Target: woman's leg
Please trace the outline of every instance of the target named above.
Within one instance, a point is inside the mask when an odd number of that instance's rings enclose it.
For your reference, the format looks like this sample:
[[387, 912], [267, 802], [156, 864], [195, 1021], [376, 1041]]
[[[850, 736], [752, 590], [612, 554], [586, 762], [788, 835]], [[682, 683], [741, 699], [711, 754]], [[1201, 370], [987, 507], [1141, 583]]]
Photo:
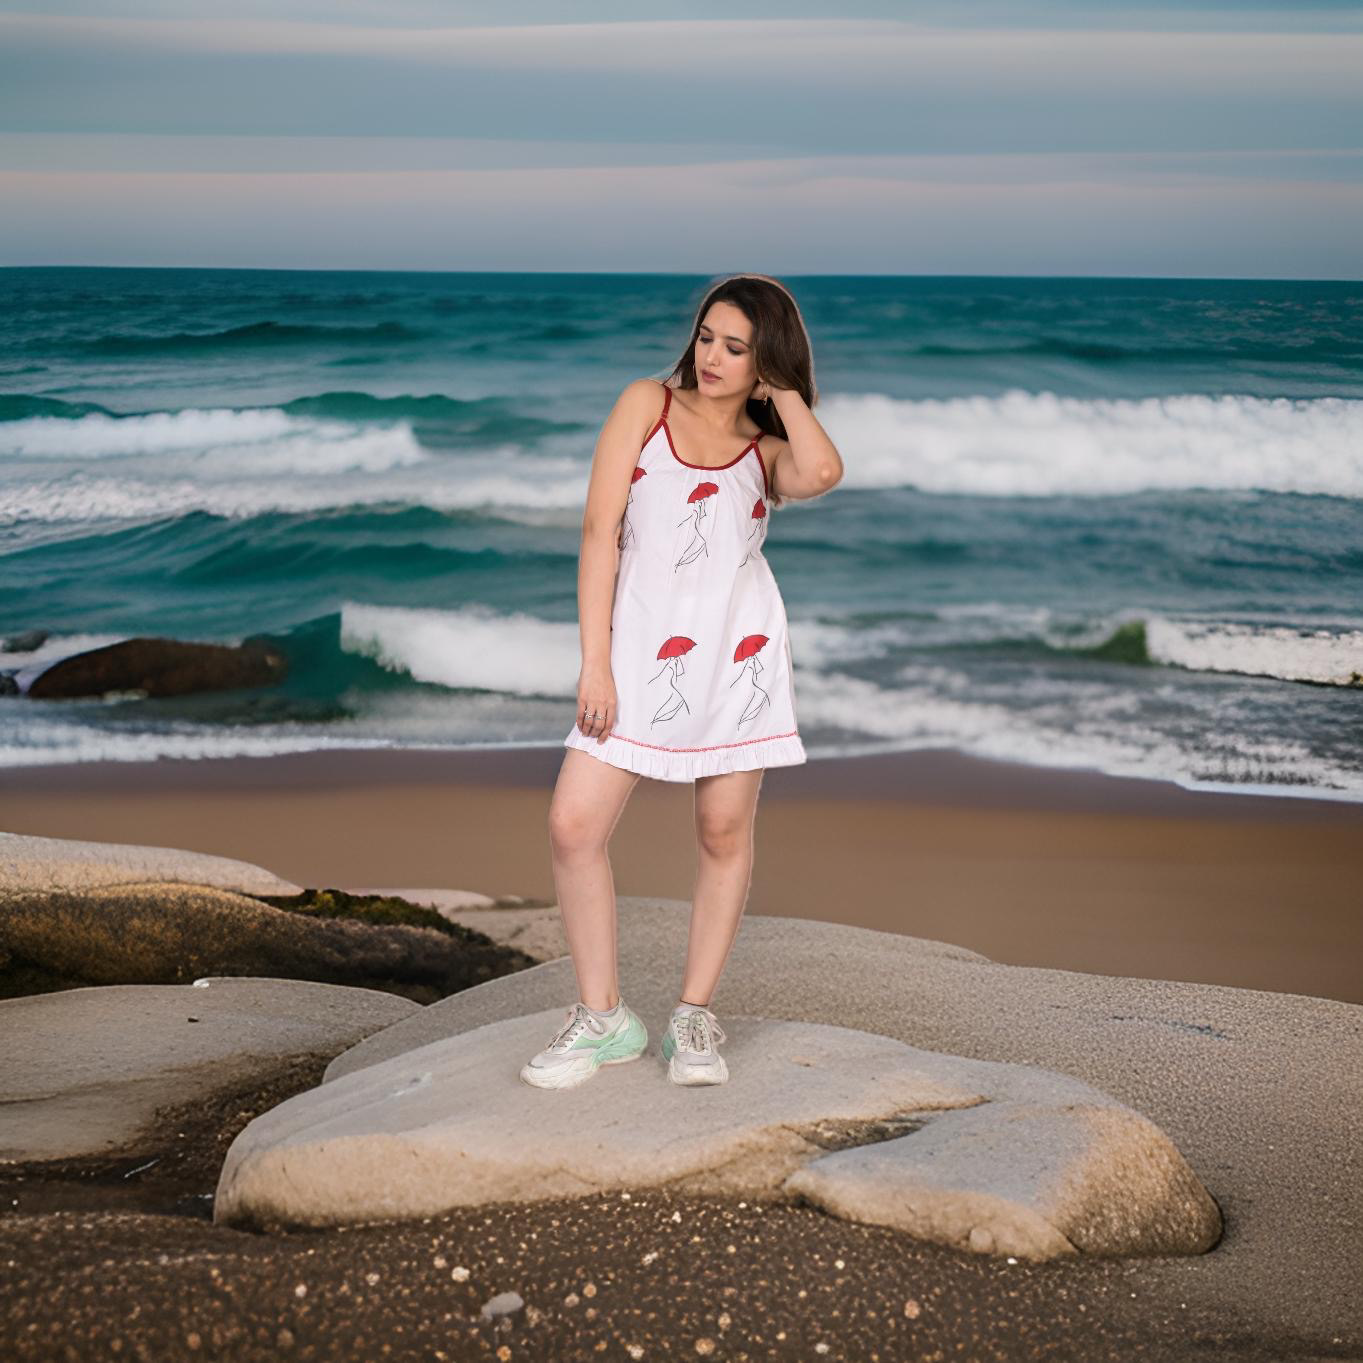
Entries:
[[568, 748], [551, 799], [549, 826], [553, 870], [561, 913], [576, 972], [580, 1000], [590, 1008], [607, 1011], [619, 1002], [615, 891], [606, 845], [639, 775], [616, 767], [579, 750]]
[[698, 859], [685, 972], [679, 1001], [709, 1006], [734, 939], [746, 904], [751, 881], [755, 812], [763, 769], [698, 778], [695, 782], [695, 816]]

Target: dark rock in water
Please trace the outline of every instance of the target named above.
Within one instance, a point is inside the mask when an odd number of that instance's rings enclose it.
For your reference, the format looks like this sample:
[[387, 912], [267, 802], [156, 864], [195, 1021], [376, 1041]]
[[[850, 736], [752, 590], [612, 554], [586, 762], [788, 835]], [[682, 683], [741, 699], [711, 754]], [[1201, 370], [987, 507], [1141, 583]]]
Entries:
[[73, 698], [103, 695], [112, 692], [141, 692], [152, 698], [190, 693], [271, 685], [285, 678], [288, 663], [281, 652], [255, 639], [236, 646], [188, 642], [156, 637], [138, 637], [61, 659], [34, 679], [27, 694], [35, 698]]
[[48, 639], [50, 632], [44, 629], [32, 629], [7, 637], [3, 642], [4, 651], [13, 653], [30, 652], [35, 651]]
[[0, 695], [12, 695], [19, 694], [20, 690], [15, 674], [8, 672], [0, 673]]

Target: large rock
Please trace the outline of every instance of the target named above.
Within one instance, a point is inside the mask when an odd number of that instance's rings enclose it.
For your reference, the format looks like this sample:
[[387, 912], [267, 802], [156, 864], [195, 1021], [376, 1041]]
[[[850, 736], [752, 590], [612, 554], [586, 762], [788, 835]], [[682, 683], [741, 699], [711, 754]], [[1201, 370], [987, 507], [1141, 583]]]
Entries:
[[209, 978], [184, 986], [133, 986], [69, 990], [0, 1002], [0, 1161], [29, 1161], [120, 1153], [163, 1138], [154, 1120], [158, 1110], [240, 1086], [270, 1064], [286, 1059], [331, 1055], [419, 1009], [419, 1005], [389, 993], [296, 981], [242, 978]]
[[1139, 1114], [1104, 1097], [1095, 1102], [1076, 1092], [1038, 1102], [1044, 1071], [1029, 1070], [1033, 1101], [1024, 1095], [940, 1116], [911, 1138], [840, 1151], [810, 1163], [787, 1179], [782, 1187], [844, 1219], [890, 1226], [936, 1243], [1039, 1260], [1081, 1252], [1105, 1255], [1149, 1255], [1202, 1252], [1218, 1241], [1223, 1227], [1219, 1208], [1164, 1133]]
[[[908, 886], [903, 901], [903, 933], [882, 932], [805, 919], [748, 913], [734, 943], [713, 1003], [722, 1022], [730, 1014], [826, 1023], [879, 1034], [934, 1052], [1045, 1068], [1076, 1077], [1142, 1114], [1164, 1131], [1221, 1206], [1228, 1230], [1212, 1254], [1145, 1259], [1141, 1267], [1142, 1292], [1189, 1314], [1235, 1312], [1249, 1337], [1278, 1338], [1285, 1318], [1338, 1323], [1357, 1334], [1361, 1317], [1357, 1287], [1363, 1180], [1335, 1176], [1358, 1163], [1357, 1113], [1363, 1109], [1363, 1008], [1329, 999], [1187, 982], [1104, 975], [991, 961], [968, 949], [913, 937], [914, 889]], [[441, 1001], [339, 1055], [326, 1070], [327, 1081], [406, 1050], [491, 1023], [566, 1005], [578, 995], [572, 960], [566, 956]], [[675, 1003], [685, 961], [689, 905], [682, 900], [618, 898], [620, 984], [625, 998], [656, 1030]], [[1332, 1331], [1319, 1324], [1326, 1353]]]
[[34, 678], [27, 692], [34, 699], [61, 699], [129, 692], [154, 697], [272, 685], [286, 677], [289, 665], [282, 652], [262, 639], [251, 639], [234, 646], [157, 637], [136, 637], [60, 659]]
[[389, 990], [425, 1004], [503, 973], [525, 968], [536, 959], [429, 911], [400, 904], [356, 905], [334, 892], [303, 896], [297, 904], [276, 907], [253, 896], [266, 894], [289, 900], [299, 889], [248, 863], [163, 849], [0, 835], [0, 995], [13, 996], [91, 985], [186, 983], [205, 974], [270, 976]]
[[302, 888], [256, 865], [225, 857], [164, 847], [95, 842], [0, 832], [0, 898], [29, 891], [84, 890], [96, 887], [157, 882], [210, 886], [249, 894], [292, 895]]
[[299, 979], [403, 993], [423, 1005], [500, 974], [528, 967], [530, 959], [471, 930], [336, 918], [271, 906], [253, 898], [210, 887], [155, 882], [0, 898], [0, 985], [8, 994], [43, 993], [43, 987], [19, 987], [30, 976], [52, 986], [185, 983], [207, 974]]
[[[921, 1019], [920, 1009], [905, 996], [916, 970], [928, 970], [939, 963], [991, 967], [988, 957], [954, 944], [812, 920], [750, 915], [745, 918], [730, 954], [715, 1005], [723, 1013], [730, 998], [748, 1014], [800, 1020], [814, 998], [821, 1002], [819, 1021], [835, 1022], [854, 1001], [874, 1001], [879, 1019], [900, 1026]], [[572, 956], [556, 952], [556, 957], [499, 981], [495, 990], [482, 986], [436, 1002], [423, 1012], [371, 1037], [335, 1059], [325, 1072], [327, 1081], [486, 1022], [513, 1018], [574, 1001], [578, 992]], [[624, 997], [644, 1017], [664, 1019], [675, 1003], [688, 944], [689, 904], [670, 899], [618, 896], [617, 901], [620, 976]], [[533, 930], [552, 940], [551, 922], [538, 921]], [[895, 1035], [894, 1026], [871, 1025], [861, 1029]], [[501, 910], [465, 910], [459, 915], [505, 913]]]
[[727, 1020], [731, 1082], [700, 1093], [669, 1084], [654, 1047], [643, 1063], [611, 1068], [577, 1090], [549, 1093], [520, 1084], [516, 1072], [560, 1018], [555, 1011], [488, 1025], [364, 1068], [290, 1099], [247, 1125], [230, 1147], [215, 1201], [215, 1220], [231, 1224], [324, 1226], [435, 1215], [454, 1207], [651, 1187], [757, 1197], [799, 1194], [848, 1219], [875, 1222], [957, 1248], [1043, 1259], [1076, 1254], [1196, 1253], [1216, 1242], [1222, 1225], [1216, 1206], [1168, 1139], [1146, 1119], [1086, 1085], [1034, 1067], [991, 1064], [917, 1050], [898, 1041], [845, 1028], [747, 1018]]

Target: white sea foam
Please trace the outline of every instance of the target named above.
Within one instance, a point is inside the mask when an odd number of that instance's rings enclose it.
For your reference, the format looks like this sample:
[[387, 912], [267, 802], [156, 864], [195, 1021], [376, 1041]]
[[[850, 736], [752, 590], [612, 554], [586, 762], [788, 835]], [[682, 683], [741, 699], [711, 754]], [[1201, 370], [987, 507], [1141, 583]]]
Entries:
[[[566, 455], [505, 447], [436, 454], [423, 449], [408, 422], [368, 423], [312, 419], [265, 408], [188, 410], [129, 417], [32, 418], [0, 425], [0, 521], [122, 519], [205, 510], [236, 517], [391, 502], [421, 504], [440, 510], [482, 508], [556, 519], [581, 507], [586, 494], [589, 454]], [[874, 394], [828, 397], [817, 412], [846, 461], [846, 489], [912, 486], [928, 492], [1009, 496], [1106, 494], [1198, 488], [1247, 493], [1255, 489], [1363, 497], [1363, 402], [1336, 398], [1292, 400], [1188, 395], [1142, 399], [1083, 399], [1015, 390], [998, 397], [904, 400]]]
[[391, 671], [406, 673], [417, 680], [452, 688], [478, 688], [510, 695], [575, 697], [580, 661], [580, 636], [577, 622], [552, 622], [521, 613], [500, 614], [478, 605], [449, 610], [377, 606], [346, 602], [342, 607], [341, 646], [348, 651], [370, 657]]
[[1363, 497], [1363, 401], [1336, 398], [1270, 399], [1238, 395], [1214, 397], [1193, 394], [1133, 399], [1078, 398], [1012, 390], [998, 397], [902, 400], [874, 394], [831, 397], [817, 412], [843, 456], [848, 472], [843, 486], [862, 488], [912, 486], [927, 492], [1007, 496], [1115, 494], [1164, 489], [1265, 490]]
[[[892, 688], [843, 674], [806, 671], [797, 666], [798, 714], [811, 758], [944, 747], [988, 758], [1054, 768], [1102, 770], [1110, 774], [1172, 780], [1189, 787], [1363, 801], [1363, 772], [1336, 764], [1285, 737], [1255, 738], [1239, 732], [1198, 730], [1184, 740], [1128, 713], [1131, 698], [1093, 684], [1050, 684], [1020, 707], [973, 694], [972, 679], [945, 669], [906, 669]], [[488, 693], [466, 696], [433, 696], [395, 716], [378, 697], [373, 713], [328, 726], [298, 724], [212, 729], [187, 723], [158, 728], [109, 730], [65, 719], [55, 707], [19, 725], [4, 723], [0, 739], [0, 764], [11, 767], [84, 762], [269, 755], [325, 749], [364, 748], [503, 748], [557, 746], [561, 736], [542, 737], [560, 721], [566, 733], [571, 705]], [[509, 728], [528, 734], [517, 741], [500, 737]], [[10, 706], [28, 703], [0, 701], [0, 720]], [[829, 735], [821, 744], [811, 738], [816, 730]], [[513, 720], [509, 711], [530, 708]]]
[[195, 453], [266, 444], [313, 431], [325, 439], [340, 433], [353, 436], [355, 427], [346, 423], [322, 422], [294, 417], [280, 409], [192, 409], [119, 417], [94, 412], [76, 418], [38, 417], [0, 424], [0, 454], [6, 457], [85, 460], [184, 452]]
[[[1185, 786], [1245, 789], [1286, 793], [1289, 787], [1314, 795], [1363, 801], [1363, 772], [1331, 763], [1287, 738], [1258, 739], [1240, 733], [1200, 733], [1190, 745], [1138, 720], [1115, 723], [1101, 693], [1089, 697], [1063, 686], [1049, 685], [1050, 702], [1021, 709], [970, 696], [970, 680], [962, 674], [956, 695], [943, 695], [938, 687], [908, 683], [890, 690], [861, 678], [829, 673], [797, 673], [798, 715], [802, 729], [827, 728], [849, 735], [829, 750], [846, 753], [945, 747], [984, 757], [1038, 766], [1099, 770], [1109, 774], [1173, 780]], [[866, 734], [870, 742], [850, 738]]]
[[38, 765], [63, 765], [86, 762], [140, 762], [158, 759], [209, 759], [231, 757], [264, 757], [325, 749], [400, 747], [390, 739], [368, 739], [355, 736], [335, 738], [318, 729], [276, 726], [254, 730], [185, 725], [172, 730], [112, 730], [56, 719], [47, 714], [20, 726], [6, 725], [0, 738], [0, 767], [22, 767]]
[[981, 603], [968, 607], [941, 606], [931, 617], [883, 621], [860, 627], [824, 620], [790, 622], [793, 654], [811, 669], [829, 669], [854, 661], [888, 656], [898, 649], [936, 647], [1008, 640], [1036, 640], [1056, 649], [1075, 651], [1095, 648], [1110, 639], [1118, 629], [1139, 622], [1145, 625], [1146, 653], [1153, 663], [1200, 671], [1214, 671], [1344, 686], [1363, 685], [1363, 631], [1342, 626], [1310, 628], [1296, 625], [1177, 619], [1134, 610], [1089, 617], [1066, 616], [1042, 607], [1019, 608], [1001, 603]]
[[1156, 617], [1147, 622], [1147, 646], [1150, 657], [1159, 662], [1202, 671], [1220, 671], [1340, 685], [1363, 685], [1363, 631], [1312, 629], [1177, 621]]

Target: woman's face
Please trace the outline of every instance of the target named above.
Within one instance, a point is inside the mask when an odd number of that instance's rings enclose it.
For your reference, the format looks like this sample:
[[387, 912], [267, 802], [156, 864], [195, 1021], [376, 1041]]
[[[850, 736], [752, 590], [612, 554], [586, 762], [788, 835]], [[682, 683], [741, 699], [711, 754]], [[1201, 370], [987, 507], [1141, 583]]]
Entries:
[[699, 327], [694, 353], [694, 362], [699, 393], [709, 396], [722, 396], [750, 392], [757, 381], [752, 341], [752, 324], [741, 310], [732, 304], [720, 302], [708, 309]]

